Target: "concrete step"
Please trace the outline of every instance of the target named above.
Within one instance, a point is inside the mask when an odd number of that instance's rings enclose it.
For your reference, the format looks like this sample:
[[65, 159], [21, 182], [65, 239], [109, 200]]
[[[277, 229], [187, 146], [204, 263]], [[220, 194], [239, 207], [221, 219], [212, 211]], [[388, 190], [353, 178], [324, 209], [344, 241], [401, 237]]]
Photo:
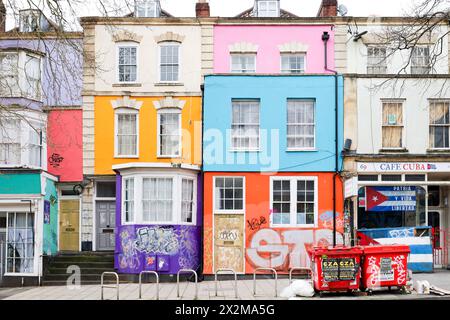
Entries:
[[[110, 267], [103, 267], [99, 268], [95, 267], [85, 267], [81, 268], [81, 273], [84, 274], [101, 274], [104, 272], [114, 272], [115, 270], [113, 266], [108, 266]], [[47, 272], [48, 276], [50, 274], [55, 275], [59, 274], [60, 275], [68, 275], [67, 270], [69, 270], [65, 267], [61, 268], [52, 266], [52, 267], [48, 268]]]
[[66, 268], [72, 265], [76, 265], [82, 269], [91, 268], [106, 268], [104, 269], [112, 268], [114, 267], [114, 263], [110, 261], [106, 262], [100, 262], [94, 261], [90, 262], [68, 261], [54, 261], [50, 264], [49, 268], [63, 268], [68, 269]]

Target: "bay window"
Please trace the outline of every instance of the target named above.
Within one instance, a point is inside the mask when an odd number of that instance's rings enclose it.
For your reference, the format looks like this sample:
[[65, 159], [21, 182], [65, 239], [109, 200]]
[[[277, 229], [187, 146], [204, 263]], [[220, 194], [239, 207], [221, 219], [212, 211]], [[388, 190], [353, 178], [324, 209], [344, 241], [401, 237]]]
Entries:
[[317, 177], [271, 177], [271, 204], [272, 214], [271, 225], [282, 227], [296, 227], [300, 226], [311, 227], [317, 225], [318, 190], [317, 181]]
[[180, 44], [177, 42], [164, 42], [160, 44], [160, 82], [179, 82], [180, 64]]
[[232, 137], [231, 145], [233, 150], [240, 151], [255, 151], [259, 150], [260, 138], [260, 104], [259, 100], [233, 100], [232, 105]]
[[178, 109], [174, 109], [174, 111], [170, 111], [166, 109], [166, 110], [158, 112], [158, 157], [177, 157], [181, 156], [181, 114]]
[[122, 221], [126, 224], [161, 224], [165, 225], [174, 224], [195, 224], [196, 196], [196, 186], [197, 176], [194, 174], [183, 173], [156, 172], [147, 174], [134, 174], [131, 176], [125, 176], [122, 191]]
[[139, 113], [135, 110], [124, 109], [116, 111], [115, 129], [116, 133], [115, 142], [115, 150], [116, 157], [138, 157], [138, 141], [139, 143], [138, 134], [138, 119]]
[[41, 62], [40, 58], [32, 55], [27, 54], [25, 62], [25, 88], [26, 96], [32, 99], [39, 100], [41, 99]]
[[19, 54], [16, 52], [0, 52], [0, 93], [2, 96], [6, 96], [10, 97], [19, 95], [20, 91], [19, 80]]
[[6, 240], [7, 244], [6, 259], [6, 272], [9, 273], [28, 274], [34, 272], [34, 244], [35, 240], [34, 227], [34, 213], [26, 212], [7, 212], [7, 231]]

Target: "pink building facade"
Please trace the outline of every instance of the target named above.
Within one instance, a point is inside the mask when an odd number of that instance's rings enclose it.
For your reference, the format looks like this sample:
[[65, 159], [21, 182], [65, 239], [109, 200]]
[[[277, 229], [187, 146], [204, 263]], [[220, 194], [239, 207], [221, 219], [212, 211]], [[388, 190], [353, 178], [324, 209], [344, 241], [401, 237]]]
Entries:
[[217, 25], [214, 29], [214, 73], [228, 73], [232, 72], [232, 60], [231, 55], [233, 52], [244, 53], [256, 53], [256, 57], [255, 72], [250, 73], [267, 74], [273, 74], [282, 73], [282, 68], [281, 55], [284, 53], [290, 53], [305, 52], [305, 63], [303, 73], [316, 74], [328, 74], [332, 72], [325, 69], [324, 58], [324, 43], [322, 39], [324, 32], [328, 32], [329, 37], [327, 53], [328, 55], [328, 69], [334, 69], [334, 34], [333, 25], [247, 25]]

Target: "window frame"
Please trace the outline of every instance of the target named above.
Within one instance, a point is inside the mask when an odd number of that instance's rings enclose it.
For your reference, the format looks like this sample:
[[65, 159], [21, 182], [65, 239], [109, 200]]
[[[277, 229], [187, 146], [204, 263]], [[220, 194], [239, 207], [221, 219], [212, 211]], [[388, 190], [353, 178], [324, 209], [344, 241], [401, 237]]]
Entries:
[[[161, 41], [163, 42], [159, 42], [157, 47], [158, 53], [158, 63], [157, 68], [158, 78], [158, 82], [161, 83], [177, 84], [182, 82], [182, 73], [181, 75], [182, 69], [182, 43], [175, 41]], [[162, 77], [162, 47], [164, 46], [174, 46], [178, 47], [178, 78], [179, 79], [170, 81], [164, 80], [163, 82]]]
[[[450, 117], [450, 100], [446, 100], [445, 99], [441, 100], [433, 100], [429, 101], [428, 116], [428, 145], [430, 150], [441, 150], [446, 151], [450, 150], [450, 120], [448, 124], [431, 124], [431, 106], [432, 104], [441, 103], [448, 104], [449, 112], [449, 119]], [[449, 142], [448, 140], [449, 147], [437, 147], [433, 146], [430, 144], [431, 140], [431, 128], [434, 127], [447, 127], [448, 132]]]
[[[431, 50], [430, 46], [426, 45], [420, 45], [413, 47], [411, 50], [411, 55], [410, 59], [411, 59], [410, 73], [413, 75], [428, 75], [432, 73], [432, 66], [430, 65], [431, 59]], [[427, 50], [428, 52], [428, 65], [415, 65], [415, 59], [418, 59], [415, 55], [416, 50]], [[415, 72], [412, 70], [416, 70], [417, 69], [427, 70], [428, 71], [424, 73], [422, 72]], [[426, 57], [420, 57], [421, 59]]]
[[[230, 73], [235, 74], [253, 74], [257, 73], [257, 53], [247, 52], [231, 52], [230, 55]], [[249, 56], [253, 57], [254, 61], [254, 70], [250, 71], [247, 69], [233, 70], [233, 57], [236, 56]]]
[[[300, 75], [306, 73], [307, 65], [307, 53], [305, 52], [282, 52], [280, 55], [280, 71], [283, 75], [284, 74]], [[303, 70], [300, 70], [300, 72], [292, 72], [292, 69], [286, 70], [283, 69], [283, 57], [287, 57], [286, 56], [290, 57], [291, 56], [301, 56], [303, 59]]]
[[180, 199], [181, 197], [180, 206], [181, 204], [180, 213], [180, 222], [185, 223], [191, 223], [182, 220], [183, 216], [183, 204], [187, 201], [183, 199], [183, 182], [186, 181], [191, 181], [192, 183], [192, 198], [191, 202], [192, 214], [192, 221], [196, 220], [195, 219], [194, 217], [196, 214], [196, 199], [193, 197], [196, 197], [196, 192], [195, 181], [193, 178], [185, 177], [181, 177], [181, 188]]
[[[139, 120], [140, 114], [138, 110], [129, 108], [119, 108], [115, 110], [114, 119], [115, 117], [114, 124], [114, 158], [125, 158], [134, 159], [139, 158], [140, 150], [139, 151], [140, 137], [140, 133]], [[125, 114], [132, 115], [136, 115], [136, 155], [119, 155], [119, 141], [118, 137], [119, 125], [119, 115], [123, 115]]]
[[[142, 1], [136, 1], [134, 10], [135, 10], [134, 15], [135, 17], [142, 18], [156, 18], [160, 16], [159, 13], [160, 11], [158, 7], [159, 7], [156, 1], [144, 1], [140, 0]], [[145, 16], [138, 15], [138, 6], [140, 6], [144, 5], [146, 13], [148, 13], [148, 6], [149, 4], [153, 4], [154, 6], [153, 15], [143, 15]]]
[[[230, 148], [230, 152], [260, 152], [261, 148], [261, 99], [232, 99], [231, 104], [231, 132], [230, 139], [231, 137]], [[246, 136], [238, 136], [241, 138], [258, 138], [258, 143], [257, 147], [253, 148], [250, 147], [246, 148], [240, 147], [236, 147], [234, 144], [233, 126], [250, 126], [253, 124], [245, 124], [235, 123], [233, 118], [234, 116], [234, 111], [235, 103], [241, 103], [244, 102], [256, 102], [258, 105], [258, 113], [259, 111], [258, 120], [258, 135], [254, 137]]]
[[[122, 181], [121, 194], [121, 221], [122, 225], [131, 225], [135, 224], [136, 220], [137, 213], [136, 206], [136, 180], [134, 176], [126, 177], [124, 176]], [[126, 213], [125, 206], [127, 199], [126, 201], [126, 180], [133, 181], [133, 195], [132, 200], [128, 200], [129, 202], [133, 201], [133, 217], [130, 221], [126, 221], [125, 217], [125, 211]]]
[[[371, 45], [367, 46], [367, 68], [366, 70], [367, 74], [387, 74], [388, 72], [387, 57], [387, 47], [383, 46], [382, 46]], [[374, 52], [374, 50], [378, 50], [379, 53], [382, 50], [384, 50], [385, 55], [383, 60], [381, 62], [384, 64], [380, 66], [376, 64], [369, 64], [370, 58], [371, 57], [369, 54], [370, 51]], [[385, 69], [384, 70], [384, 72], [373, 72], [373, 70], [378, 70], [381, 68]], [[378, 62], [379, 61], [379, 57], [375, 56]], [[369, 72], [369, 70], [372, 70], [372, 72]]]
[[42, 86], [43, 64], [43, 59], [39, 56], [35, 54], [29, 53], [25, 53], [24, 70], [24, 84], [27, 89], [29, 85], [27, 72], [28, 68], [26, 66], [28, 57], [30, 57], [34, 59], [37, 59], [39, 67], [39, 78], [37, 79], [32, 79], [37, 82], [36, 95], [33, 96], [28, 94], [27, 90], [23, 90], [25, 91], [25, 96], [30, 99], [38, 101], [41, 101], [43, 95], [42, 90], [43, 92]]
[[[116, 81], [120, 84], [135, 84], [139, 83], [139, 78], [140, 80], [139, 73], [139, 46], [137, 43], [131, 42], [117, 42], [116, 45]], [[123, 48], [135, 48], [136, 50], [136, 80], [134, 81], [121, 81], [120, 78], [120, 49], [122, 49]]]
[[[280, 5], [279, 1], [273, 0], [265, 0], [263, 1], [259, 1], [257, 2], [258, 8], [257, 6], [258, 17], [265, 17], [263, 18], [272, 17], [280, 17]], [[267, 8], [266, 10], [262, 10], [261, 7], [262, 4], [267, 4], [265, 5], [269, 6], [270, 3], [275, 3], [277, 8], [276, 9], [276, 15], [266, 15], [268, 14], [261, 15], [261, 12], [266, 12], [264, 13], [272, 12], [268, 10], [268, 7]]]
[[[214, 176], [213, 179], [213, 210], [214, 214], [245, 214], [246, 210], [246, 177], [244, 176]], [[243, 205], [241, 210], [217, 209], [216, 196], [216, 180], [219, 179], [228, 179], [226, 178], [238, 179], [242, 179], [243, 196], [242, 201], [243, 201]]]
[[[312, 99], [287, 99], [286, 110], [286, 150], [289, 152], [315, 151], [316, 151], [317, 133], [317, 127], [316, 100]], [[300, 126], [307, 126], [312, 124], [305, 124], [307, 123], [300, 124], [296, 123], [290, 124], [289, 121], [289, 102], [291, 101], [302, 102], [312, 102], [313, 104], [313, 116], [314, 120], [312, 125], [314, 126], [313, 142], [314, 141], [313, 147], [289, 147], [289, 143], [288, 142], [289, 138], [288, 129], [289, 125]], [[295, 138], [297, 138], [297, 135], [294, 135]], [[302, 137], [305, 138], [305, 136]]]
[[[162, 108], [164, 109], [159, 109], [157, 113], [157, 157], [160, 158], [168, 158], [172, 159], [181, 158], [182, 156], [182, 113], [180, 109], [174, 108], [165, 108], [167, 109]], [[177, 114], [178, 116], [179, 141], [178, 155], [165, 155], [161, 153], [161, 128], [160, 123], [161, 116], [164, 114]]]
[[[314, 228], [318, 227], [318, 176], [270, 176], [270, 208], [271, 212], [270, 217], [270, 228]], [[292, 221], [297, 221], [297, 181], [314, 181], [314, 224], [293, 224]], [[290, 181], [290, 224], [275, 224], [273, 221], [273, 187], [274, 181]]]
[[[389, 99], [381, 99], [381, 132], [380, 136], [381, 140], [381, 149], [384, 150], [404, 150], [406, 147], [406, 140], [405, 138], [406, 134], [405, 130], [406, 126], [406, 116], [405, 109], [406, 111], [405, 104], [405, 100], [401, 99], [397, 100]], [[401, 104], [402, 114], [402, 125], [385, 125], [384, 122], [384, 104]], [[385, 147], [383, 144], [383, 128], [386, 127], [400, 127], [402, 128], [401, 141], [401, 146], [399, 147]]]
[[[140, 171], [135, 173], [125, 174], [121, 177], [123, 178], [121, 192], [122, 197], [121, 204], [121, 217], [122, 225], [134, 225], [167, 226], [175, 225], [192, 226], [197, 226], [197, 206], [198, 178], [196, 173], [162, 171], [146, 172]], [[144, 179], [151, 179], [154, 178], [165, 178], [172, 179], [173, 183], [172, 188], [172, 221], [161, 222], [155, 221], [144, 221], [143, 216], [143, 183]], [[181, 222], [182, 184], [182, 179], [188, 179], [193, 180], [193, 211], [192, 222]], [[133, 221], [127, 222], [124, 221], [125, 207], [124, 198], [125, 200], [125, 179], [134, 179], [134, 195], [133, 199], [134, 203], [134, 217]]]

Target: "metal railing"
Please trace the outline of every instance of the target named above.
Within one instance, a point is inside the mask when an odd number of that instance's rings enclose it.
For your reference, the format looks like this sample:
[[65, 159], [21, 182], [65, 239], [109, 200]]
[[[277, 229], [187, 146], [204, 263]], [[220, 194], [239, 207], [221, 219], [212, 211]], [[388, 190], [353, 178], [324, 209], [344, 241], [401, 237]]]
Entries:
[[[119, 277], [117, 273], [115, 272], [103, 272], [101, 276], [101, 300], [104, 300], [104, 288], [107, 288], [116, 289], [117, 295], [117, 300], [119, 300]], [[113, 275], [116, 279], [116, 284], [117, 285], [113, 286], [104, 285], [104, 276], [106, 275]]]
[[292, 282], [292, 277], [293, 271], [306, 271], [308, 275], [309, 273], [310, 279], [311, 282], [312, 280], [312, 270], [310, 268], [304, 267], [294, 267], [289, 269], [289, 284], [293, 283]]
[[234, 276], [234, 284], [235, 298], [238, 298], [238, 294], [237, 277], [237, 273], [232, 269], [218, 269], [214, 275], [215, 279], [215, 295], [217, 298], [218, 294], [218, 274], [221, 273], [232, 273]]
[[151, 274], [155, 275], [156, 281], [156, 300], [159, 300], [159, 276], [157, 272], [153, 271], [141, 271], [139, 275], [139, 299], [142, 299], [142, 275], [145, 274]]
[[277, 286], [278, 276], [277, 271], [273, 268], [257, 268], [254, 270], [253, 277], [253, 294], [255, 297], [256, 293], [256, 272], [265, 270], [266, 271], [270, 271], [274, 274], [275, 278], [275, 295], [273, 296], [277, 297], [278, 295], [278, 284]]
[[177, 273], [177, 298], [180, 298], [180, 277], [180, 273], [190, 273], [194, 274], [195, 278], [195, 295], [194, 299], [197, 299], [198, 297], [198, 277], [196, 271], [195, 271], [191, 269], [180, 269]]

